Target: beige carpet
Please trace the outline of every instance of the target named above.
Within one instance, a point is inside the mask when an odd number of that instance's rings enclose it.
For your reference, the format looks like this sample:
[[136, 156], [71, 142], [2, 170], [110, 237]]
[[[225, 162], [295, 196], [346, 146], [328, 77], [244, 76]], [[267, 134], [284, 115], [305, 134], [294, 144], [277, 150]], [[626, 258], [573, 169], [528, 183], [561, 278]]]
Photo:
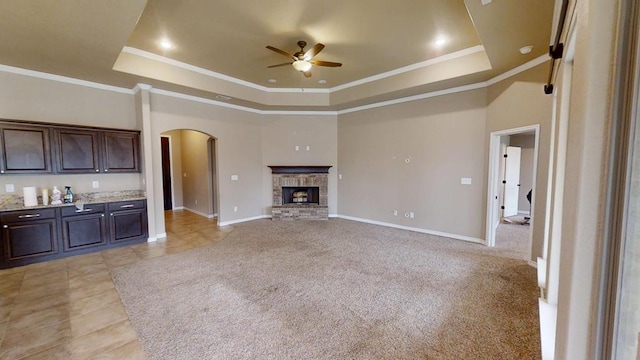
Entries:
[[536, 277], [535, 270], [521, 260], [510, 258], [498, 249], [406, 231], [336, 219], [322, 222], [275, 222], [263, 220], [238, 225], [226, 238], [209, 246], [117, 268], [112, 271], [117, 288], [146, 353], [151, 359], [539, 359]]

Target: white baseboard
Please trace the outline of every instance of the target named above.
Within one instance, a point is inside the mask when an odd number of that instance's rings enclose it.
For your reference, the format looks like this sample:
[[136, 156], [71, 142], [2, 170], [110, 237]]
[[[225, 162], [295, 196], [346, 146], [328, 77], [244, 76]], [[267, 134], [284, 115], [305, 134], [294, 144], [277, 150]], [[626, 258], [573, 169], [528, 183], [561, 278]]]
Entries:
[[207, 214], [203, 212], [185, 207], [182, 207], [182, 209], [193, 213], [210, 219], [216, 217], [216, 214]]
[[329, 214], [328, 217], [331, 218], [336, 218], [340, 216], [337, 214]]
[[533, 261], [529, 260], [528, 263], [530, 266], [537, 269], [537, 263]]
[[519, 215], [529, 215], [529, 211], [527, 210], [518, 210], [517, 213]]
[[149, 237], [147, 240], [147, 242], [155, 242], [159, 239], [168, 237], [166, 233], [159, 233], [161, 234], [156, 234], [156, 236], [154, 237]]
[[175, 210], [184, 210], [184, 206], [179, 206], [181, 207], [174, 207], [171, 209], [172, 211]]
[[220, 222], [217, 224], [221, 227], [244, 222], [268, 218], [272, 217], [269, 215], [261, 215], [259, 216], [258, 216], [247, 218], [240, 219], [222, 222]]
[[337, 214], [336, 217], [344, 219], [389, 227], [394, 228], [422, 233], [439, 236], [470, 242], [475, 243], [486, 245], [486, 241], [482, 239], [461, 235], [443, 232], [420, 228], [410, 227], [389, 223], [372, 220]]

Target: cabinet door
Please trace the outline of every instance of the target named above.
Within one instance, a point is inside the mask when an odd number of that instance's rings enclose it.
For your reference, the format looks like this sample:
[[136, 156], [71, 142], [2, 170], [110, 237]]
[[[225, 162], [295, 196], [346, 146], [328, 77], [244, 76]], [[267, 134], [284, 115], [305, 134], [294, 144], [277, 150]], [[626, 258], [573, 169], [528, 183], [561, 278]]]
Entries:
[[141, 240], [146, 239], [147, 235], [147, 215], [145, 209], [134, 209], [136, 210], [118, 211], [110, 213], [110, 231], [111, 243], [117, 243], [126, 241]]
[[9, 126], [3, 126], [0, 130], [2, 161], [0, 161], [0, 173], [52, 173], [50, 154], [50, 134], [47, 128], [20, 126], [13, 127]]
[[139, 172], [139, 133], [131, 133], [103, 132], [104, 142], [104, 163], [103, 172]]
[[57, 223], [56, 219], [43, 219], [26, 222], [20, 222], [4, 224], [2, 230], [3, 237], [5, 260], [9, 262], [19, 260], [34, 259], [26, 262], [37, 262], [39, 257], [53, 255], [58, 253], [57, 240]]
[[55, 161], [57, 173], [94, 173], [100, 171], [99, 158], [99, 149], [98, 132], [94, 131], [77, 130], [57, 129], [54, 134], [55, 141], [54, 145], [56, 157]]
[[85, 205], [84, 209], [79, 210], [72, 206], [61, 208], [62, 220], [62, 234], [64, 251], [69, 251], [104, 245], [107, 243], [108, 236], [107, 229], [107, 223], [104, 210], [104, 204], [92, 204]]

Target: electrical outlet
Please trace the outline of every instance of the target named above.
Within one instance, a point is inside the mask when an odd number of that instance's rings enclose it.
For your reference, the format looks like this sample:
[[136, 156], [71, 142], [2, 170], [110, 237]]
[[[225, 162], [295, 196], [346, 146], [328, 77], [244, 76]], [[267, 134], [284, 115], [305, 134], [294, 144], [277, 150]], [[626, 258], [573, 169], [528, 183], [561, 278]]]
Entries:
[[410, 218], [415, 218], [415, 216], [414, 212], [410, 212], [409, 215]]
[[393, 214], [394, 216], [398, 216], [398, 211], [397, 210], [393, 210]]
[[339, 180], [342, 180], [343, 177], [342, 174], [339, 174], [338, 176]]
[[92, 188], [99, 188], [99, 181], [92, 181]]
[[5, 190], [7, 193], [11, 193], [15, 192], [14, 184], [5, 184]]
[[238, 207], [236, 206], [234, 206], [233, 211], [236, 212], [238, 211]]
[[306, 147], [306, 151], [310, 151], [310, 146], [307, 145]]
[[195, 202], [196, 206], [198, 204], [198, 200], [196, 198]]
[[298, 145], [295, 146], [295, 151], [299, 151], [300, 149]]

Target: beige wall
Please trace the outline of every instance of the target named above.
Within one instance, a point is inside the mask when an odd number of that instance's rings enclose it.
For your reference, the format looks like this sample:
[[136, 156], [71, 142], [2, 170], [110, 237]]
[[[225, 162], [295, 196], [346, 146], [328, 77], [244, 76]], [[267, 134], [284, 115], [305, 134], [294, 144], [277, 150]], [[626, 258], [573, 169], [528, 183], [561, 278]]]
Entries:
[[528, 213], [530, 205], [526, 197], [527, 194], [533, 185], [533, 165], [534, 159], [535, 137], [534, 135], [514, 135], [510, 137], [510, 146], [521, 147], [520, 176], [520, 186], [518, 206], [519, 213], [520, 212]]
[[210, 187], [211, 175], [209, 171], [210, 167], [210, 160], [208, 157], [208, 140], [210, 136], [201, 132], [189, 130], [181, 130], [181, 152], [183, 206], [188, 209], [200, 214], [213, 217], [213, 213], [210, 213], [211, 205], [213, 201], [213, 195], [210, 191]]
[[[331, 165], [328, 188], [328, 196], [329, 214], [336, 214], [338, 201], [337, 174], [338, 157], [337, 130], [337, 115], [264, 115], [262, 122], [263, 184], [262, 189], [263, 193], [262, 200], [264, 214], [270, 214], [272, 201], [272, 177], [269, 165]], [[297, 145], [300, 151], [294, 150]], [[305, 150], [308, 145], [310, 150]]]
[[[217, 139], [218, 158], [219, 198], [220, 204], [219, 219], [221, 223], [263, 216], [263, 195], [262, 191], [263, 181], [262, 142], [261, 119], [259, 114], [236, 110], [199, 102], [151, 93], [151, 136], [154, 140], [152, 144], [154, 184], [162, 184], [160, 148], [160, 135], [165, 132], [180, 129], [200, 131]], [[156, 220], [158, 233], [164, 232], [164, 221], [162, 201], [156, 201], [154, 205], [156, 210]], [[157, 199], [162, 199], [162, 189], [159, 185], [155, 187], [153, 196]], [[238, 175], [238, 181], [231, 181], [231, 175]], [[234, 205], [239, 209], [236, 213], [233, 209]]]
[[512, 129], [536, 124], [540, 125], [537, 175], [536, 180], [536, 187], [533, 194], [535, 207], [532, 217], [532, 248], [530, 260], [534, 261], [537, 257], [542, 255], [544, 241], [546, 196], [549, 156], [553, 97], [543, 93], [543, 86], [548, 74], [548, 62], [492, 85], [488, 88], [487, 123], [485, 136], [488, 140], [490, 132]]
[[[70, 84], [10, 73], [0, 72], [0, 118], [19, 120], [127, 129], [137, 129], [133, 93], [117, 92]], [[5, 194], [5, 184], [13, 184], [16, 190], [15, 194], [22, 195], [21, 187], [30, 186], [51, 188], [55, 185], [59, 186], [70, 185], [75, 193], [102, 191], [127, 190], [141, 190], [140, 174], [91, 174], [39, 175], [4, 175], [0, 177], [0, 193]], [[92, 186], [92, 181], [99, 181], [100, 187], [95, 190]]]
[[[340, 115], [338, 122], [338, 171], [343, 177], [339, 182], [338, 208], [340, 214], [348, 216], [480, 239], [484, 239], [484, 214], [486, 206], [486, 161], [484, 155], [486, 151], [485, 129], [486, 125], [486, 89], [481, 89]], [[460, 185], [463, 177], [472, 179], [472, 185]], [[415, 218], [406, 218], [403, 213], [414, 212]], [[394, 216], [393, 210], [398, 210], [398, 216]]]

